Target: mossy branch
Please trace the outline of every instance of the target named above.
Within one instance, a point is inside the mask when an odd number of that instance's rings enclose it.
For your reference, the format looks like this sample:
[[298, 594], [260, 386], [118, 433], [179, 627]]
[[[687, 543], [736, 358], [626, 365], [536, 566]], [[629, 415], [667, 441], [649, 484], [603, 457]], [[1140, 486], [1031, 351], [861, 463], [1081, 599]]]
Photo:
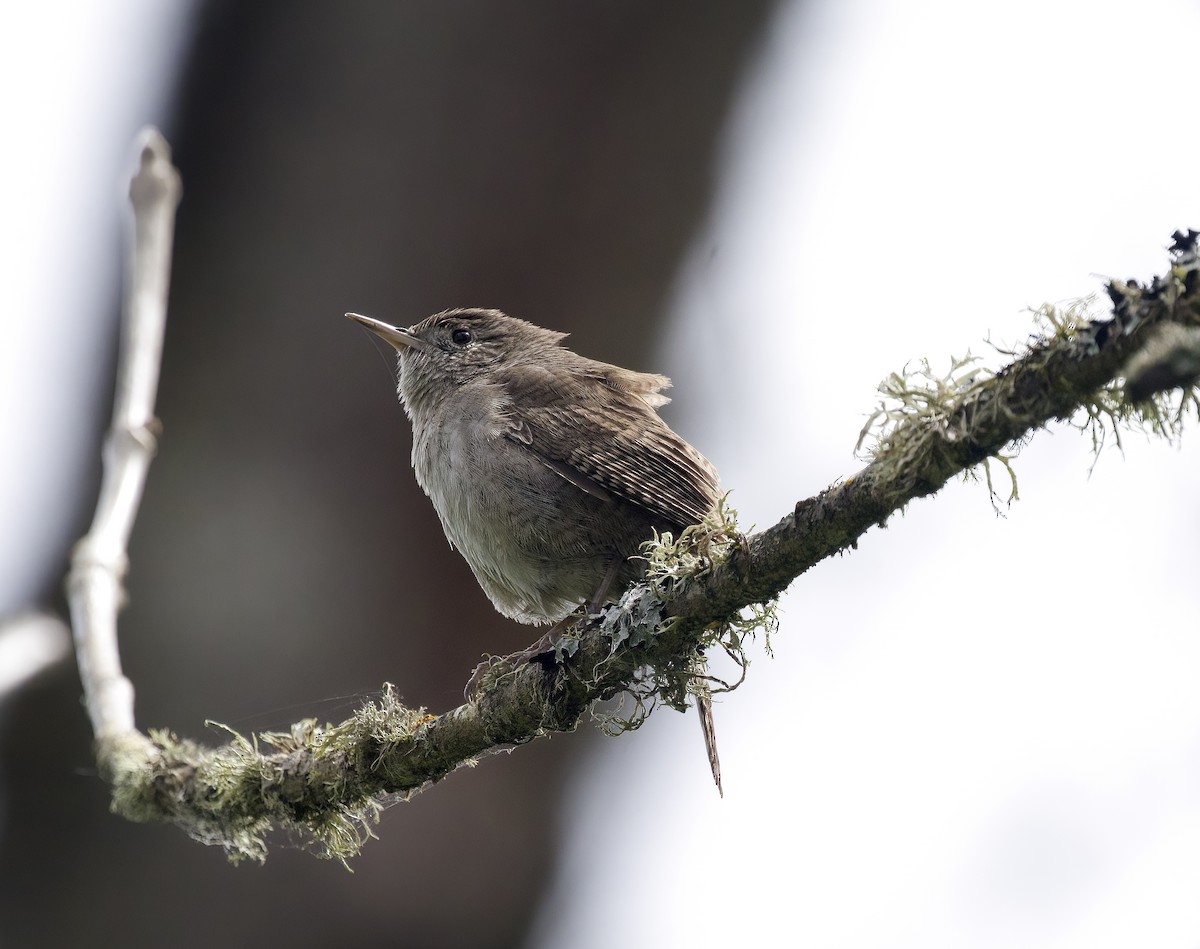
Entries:
[[[1041, 312], [1054, 326], [994, 375], [955, 362], [949, 379], [914, 387], [911, 376], [893, 378], [884, 388], [889, 403], [876, 414], [870, 462], [858, 474], [799, 504], [773, 528], [732, 543], [728, 523], [719, 518], [700, 536], [665, 542], [650, 550], [651, 579], [628, 590], [619, 605], [577, 627], [564, 646], [546, 661], [493, 667], [474, 700], [436, 717], [401, 705], [390, 690], [340, 726], [302, 722], [289, 733], [236, 739], [221, 749], [207, 749], [162, 733], [134, 743], [100, 747], [105, 774], [115, 785], [114, 810], [136, 820], [173, 820], [199, 840], [223, 845], [233, 857], [265, 855], [264, 834], [273, 827], [299, 830], [328, 855], [345, 859], [361, 845], [385, 795], [408, 796], [482, 756], [547, 734], [573, 730], [595, 702], [631, 691], [638, 697], [658, 695], [666, 682], [685, 680], [697, 650], [720, 640], [747, 607], [770, 602], [807, 568], [856, 544], [859, 537], [916, 498], [934, 493], [950, 479], [1022, 442], [1048, 422], [1083, 417], [1082, 425], [1130, 423], [1163, 418], [1164, 400], [1136, 404], [1118, 399], [1111, 385], [1131, 357], [1143, 359], [1166, 327], [1173, 337], [1200, 328], [1199, 278], [1194, 234], [1176, 236], [1171, 271], [1144, 287], [1114, 282], [1108, 288], [1114, 305], [1111, 319], [1092, 321]], [[1196, 406], [1189, 391], [1179, 404]], [[1175, 349], [1163, 359], [1179, 364]], [[1174, 384], [1195, 382], [1175, 375]]]
[[[915, 499], [935, 493], [950, 479], [996, 459], [1006, 468], [1017, 448], [1037, 430], [1056, 418], [1090, 429], [1096, 446], [1121, 427], [1140, 426], [1165, 437], [1177, 435], [1185, 412], [1199, 408], [1193, 388], [1200, 370], [1200, 276], [1195, 232], [1174, 235], [1170, 270], [1147, 285], [1111, 281], [1112, 317], [1095, 321], [1076, 311], [1040, 310], [1042, 333], [996, 373], [984, 372], [968, 356], [939, 379], [928, 368], [892, 377], [880, 388], [886, 397], [859, 441], [871, 443], [863, 470], [797, 505], [773, 527], [743, 539], [722, 505], [709, 523], [648, 545], [648, 579], [628, 589], [618, 604], [580, 622], [556, 650], [538, 661], [492, 665], [471, 701], [438, 716], [402, 706], [391, 689], [336, 726], [302, 721], [286, 732], [234, 737], [216, 749], [162, 732], [141, 733], [132, 727], [132, 693], [120, 672], [115, 646], [90, 644], [93, 623], [89, 610], [75, 610], [82, 673], [89, 698], [113, 693], [113, 709], [93, 708], [100, 771], [113, 788], [113, 811], [136, 821], [171, 821], [202, 842], [222, 845], [233, 859], [265, 857], [265, 836], [273, 829], [300, 833], [323, 855], [345, 860], [360, 848], [387, 797], [407, 797], [482, 756], [577, 726], [595, 703], [631, 692], [639, 706], [629, 724], [636, 725], [648, 700], [680, 706], [697, 687], [697, 654], [716, 644], [744, 663], [743, 640], [748, 631], [773, 628], [773, 599], [803, 572], [831, 555], [855, 546], [858, 538]], [[87, 593], [94, 559], [78, 565], [72, 586]], [[105, 576], [120, 574], [124, 546], [105, 560]], [[101, 598], [115, 616], [117, 597], [110, 592]], [[132, 463], [145, 466], [149, 453], [134, 454]], [[1126, 390], [1116, 385], [1126, 366]], [[88, 681], [97, 668], [105, 680]]]

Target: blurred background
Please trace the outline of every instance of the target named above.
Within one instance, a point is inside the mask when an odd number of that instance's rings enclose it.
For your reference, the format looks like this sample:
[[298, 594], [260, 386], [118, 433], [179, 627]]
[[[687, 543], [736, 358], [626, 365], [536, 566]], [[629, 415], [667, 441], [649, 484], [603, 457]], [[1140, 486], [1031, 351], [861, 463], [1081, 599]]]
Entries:
[[[132, 138], [149, 121], [166, 132], [184, 181], [158, 414], [165, 428], [133, 540], [121, 645], [141, 724], [220, 742], [208, 719], [250, 732], [310, 716], [337, 721], [388, 680], [410, 704], [451, 708], [481, 653], [518, 650], [535, 635], [495, 615], [413, 480], [389, 354], [340, 315], [349, 308], [404, 325], [451, 305], [488, 305], [569, 333], [581, 353], [675, 378], [667, 420], [715, 462], [746, 527], [774, 523], [798, 501], [859, 467], [851, 451], [880, 379], [911, 361], [1021, 343], [1032, 329], [1025, 307], [1097, 292], [1105, 276], [1145, 278], [1163, 271], [1171, 231], [1200, 225], [1189, 67], [1200, 32], [1200, 9], [1187, 0], [1020, 2], [995, 9], [938, 0], [682, 2], [240, 3], [127, 1], [13, 6], [0, 33], [0, 99], [7, 135], [0, 173], [0, 446], [0, 617], [35, 606], [59, 610], [68, 549], [89, 523], [110, 404]], [[1131, 435], [1092, 466], [1088, 439], [1060, 426], [1038, 436], [1017, 461], [1022, 499], [996, 518], [982, 484], [955, 484], [792, 585], [772, 661], [759, 649], [746, 686], [716, 707], [727, 796], [712, 789], [695, 718], [660, 710], [639, 733], [609, 741], [588, 727], [496, 757], [389, 811], [351, 874], [278, 838], [265, 865], [236, 867], [169, 827], [131, 825], [108, 815], [73, 666], [63, 661], [0, 699], [0, 947], [380, 944], [419, 947], [772, 945], [917, 946], [1194, 946], [1200, 935], [1200, 520], [1198, 432], [1176, 447]]]

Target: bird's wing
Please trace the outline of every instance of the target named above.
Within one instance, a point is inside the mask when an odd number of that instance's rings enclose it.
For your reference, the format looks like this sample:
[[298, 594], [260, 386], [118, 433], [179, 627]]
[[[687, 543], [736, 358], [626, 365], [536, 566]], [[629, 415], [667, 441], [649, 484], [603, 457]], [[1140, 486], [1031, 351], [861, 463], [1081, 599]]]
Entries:
[[666, 400], [656, 393], [668, 383], [664, 377], [636, 373], [581, 358], [580, 365], [556, 370], [524, 365], [500, 374], [499, 382], [505, 388], [508, 417], [507, 437], [531, 450], [546, 466], [585, 491], [599, 497], [620, 499], [645, 509], [653, 519], [676, 529], [699, 522], [713, 507], [721, 494], [715, 471], [703, 456], [676, 434], [658, 416], [652, 407]]

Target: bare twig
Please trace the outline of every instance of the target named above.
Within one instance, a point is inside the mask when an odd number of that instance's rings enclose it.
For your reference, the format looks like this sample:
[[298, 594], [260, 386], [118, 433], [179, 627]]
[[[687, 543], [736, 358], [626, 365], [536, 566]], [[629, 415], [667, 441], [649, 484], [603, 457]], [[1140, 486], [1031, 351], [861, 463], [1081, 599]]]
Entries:
[[156, 443], [157, 422], [154, 413], [167, 302], [174, 217], [181, 190], [178, 173], [171, 164], [169, 146], [158, 130], [145, 129], [139, 137], [139, 167], [131, 182], [130, 195], [134, 213], [132, 262], [123, 321], [123, 332], [112, 425], [105, 442], [103, 478], [92, 528], [75, 548], [67, 585], [79, 667], [89, 715], [98, 744], [137, 736], [134, 725], [132, 684], [121, 672], [115, 619], [123, 597], [122, 583], [127, 567], [127, 545]]
[[0, 621], [0, 701], [48, 667], [65, 659], [70, 653], [70, 634], [64, 622], [56, 616], [45, 613], [30, 612], [6, 617]]

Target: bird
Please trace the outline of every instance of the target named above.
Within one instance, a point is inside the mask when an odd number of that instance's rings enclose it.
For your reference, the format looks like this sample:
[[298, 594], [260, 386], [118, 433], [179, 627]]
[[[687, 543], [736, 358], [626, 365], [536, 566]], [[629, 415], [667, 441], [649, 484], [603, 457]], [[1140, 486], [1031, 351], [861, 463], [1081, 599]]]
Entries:
[[[567, 335], [488, 308], [452, 308], [405, 328], [355, 313], [346, 313], [397, 351], [397, 391], [413, 431], [411, 461], [417, 483], [430, 498], [451, 546], [461, 553], [497, 612], [522, 624], [552, 625], [552, 632], [584, 603], [593, 614], [646, 571], [638, 550], [657, 533], [674, 534], [702, 521], [718, 504], [723, 494], [715, 467], [662, 420], [657, 410], [670, 400], [662, 392], [672, 384], [666, 376], [634, 371], [579, 355], [562, 344]], [[709, 699], [702, 695], [700, 715], [715, 782], [722, 789]], [[546, 637], [527, 656], [547, 647]]]

